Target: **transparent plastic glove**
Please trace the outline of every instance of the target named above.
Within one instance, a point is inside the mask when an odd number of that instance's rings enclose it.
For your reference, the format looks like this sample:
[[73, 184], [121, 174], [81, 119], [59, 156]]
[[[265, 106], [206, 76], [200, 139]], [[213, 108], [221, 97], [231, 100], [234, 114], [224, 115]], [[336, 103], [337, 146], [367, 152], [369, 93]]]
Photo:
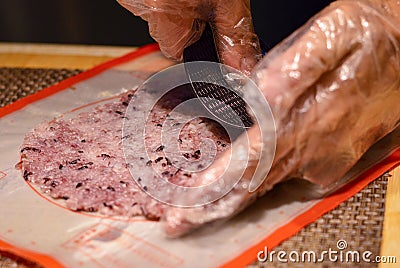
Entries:
[[118, 0], [119, 3], [134, 14], [141, 17], [148, 22], [151, 36], [158, 42], [163, 53], [167, 56], [177, 60], [181, 60], [184, 48], [192, 44], [200, 38], [206, 22], [210, 23], [212, 27], [217, 48], [220, 58], [223, 63], [249, 74], [257, 62], [260, 58], [260, 51], [258, 39], [254, 32], [250, 9], [250, 0], [232, 0], [228, 1], [218, 0]]
[[[246, 171], [239, 184], [228, 194], [214, 203], [202, 207], [185, 209], [172, 207], [166, 214], [166, 232], [171, 236], [179, 236], [208, 222], [229, 218], [251, 203], [256, 197], [263, 194], [277, 183], [289, 178], [302, 178], [323, 186], [331, 185], [341, 178], [373, 144], [397, 127], [400, 121], [400, 35], [397, 4], [392, 5], [391, 9], [383, 7], [378, 2], [350, 1], [337, 1], [324, 10], [293, 35], [268, 54], [255, 69], [253, 77], [271, 106], [275, 120], [277, 132], [277, 148], [272, 168], [261, 186], [254, 192], [249, 192], [247, 188], [257, 163], [256, 153], [264, 146], [257, 129], [253, 127], [248, 132], [252, 154]], [[200, 181], [213, 176], [217, 178], [223, 171], [229, 158], [226, 153], [199, 177]]]

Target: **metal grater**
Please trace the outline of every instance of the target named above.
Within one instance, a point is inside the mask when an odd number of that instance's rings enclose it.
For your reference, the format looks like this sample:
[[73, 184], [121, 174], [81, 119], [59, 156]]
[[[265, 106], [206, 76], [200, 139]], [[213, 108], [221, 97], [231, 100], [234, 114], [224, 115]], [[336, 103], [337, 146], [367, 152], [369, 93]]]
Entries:
[[[236, 127], [243, 128], [248, 128], [254, 123], [246, 110], [246, 104], [239, 94], [229, 89], [230, 87], [224, 78], [220, 67], [216, 65], [209, 66], [206, 68], [201, 68], [200, 65], [186, 65], [185, 70], [191, 84], [191, 88], [209, 112], [223, 122]], [[184, 62], [205, 61], [209, 61], [219, 63], [219, 59], [214, 42], [213, 34], [210, 26], [207, 24], [201, 38], [195, 43], [188, 47], [184, 51]], [[201, 80], [207, 82], [192, 82]], [[215, 84], [217, 81], [219, 85]]]

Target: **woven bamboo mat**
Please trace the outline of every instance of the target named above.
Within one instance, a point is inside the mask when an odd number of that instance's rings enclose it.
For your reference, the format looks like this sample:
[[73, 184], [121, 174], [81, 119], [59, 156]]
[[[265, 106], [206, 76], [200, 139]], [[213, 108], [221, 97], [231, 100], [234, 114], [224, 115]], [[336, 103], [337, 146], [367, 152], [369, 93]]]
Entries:
[[[305, 228], [293, 237], [287, 240], [273, 250], [277, 252], [281, 250], [288, 252], [295, 250], [300, 253], [304, 251], [313, 251], [319, 253], [330, 248], [337, 250], [336, 244], [338, 240], [346, 240], [348, 250], [364, 251], [368, 250], [372, 252], [373, 256], [379, 255], [382, 236], [387, 179], [387, 175], [383, 175], [347, 201], [343, 203], [334, 210], [326, 214], [318, 220]], [[81, 70], [51, 69], [5, 68], [0, 68], [0, 108], [20, 98], [31, 94], [81, 72]], [[348, 264], [331, 262], [319, 263], [280, 263], [276, 261], [272, 263], [253, 263], [252, 267], [321, 267], [364, 266], [361, 262]], [[1, 251], [0, 252], [0, 268], [7, 267], [39, 267], [33, 263]], [[375, 267], [378, 265], [372, 264], [368, 267]]]

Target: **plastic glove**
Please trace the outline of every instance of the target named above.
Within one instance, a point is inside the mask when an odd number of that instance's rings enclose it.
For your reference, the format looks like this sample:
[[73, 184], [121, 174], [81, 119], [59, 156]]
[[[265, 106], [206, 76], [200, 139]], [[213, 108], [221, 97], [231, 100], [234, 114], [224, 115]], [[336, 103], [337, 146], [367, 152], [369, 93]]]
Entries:
[[[257, 154], [251, 155], [246, 171], [239, 184], [228, 194], [214, 203], [202, 207], [185, 209], [181, 208], [170, 208], [166, 216], [166, 232], [172, 236], [181, 235], [208, 222], [228, 218], [237, 213], [277, 183], [289, 178], [302, 178], [323, 186], [329, 185], [337, 181], [356, 163], [369, 147], [398, 126], [400, 122], [400, 37], [398, 13], [400, 8], [395, 1], [384, 1], [382, 6], [394, 5], [389, 8], [381, 7], [380, 2], [352, 1], [337, 1], [324, 10], [287, 40], [270, 52], [255, 69], [253, 77], [271, 106], [275, 118], [277, 133], [277, 148], [272, 168], [263, 184], [254, 193], [248, 192], [248, 186], [257, 163]], [[219, 178], [229, 160], [229, 152], [219, 159], [200, 176], [200, 181], [210, 177]], [[252, 152], [259, 152], [264, 145], [257, 127], [252, 127], [248, 132]]]
[[227, 1], [215, 0], [117, 0], [120, 4], [136, 15], [141, 17], [148, 22], [151, 36], [159, 43], [162, 52], [169, 57], [178, 60], [182, 59], [183, 49], [192, 44], [200, 38], [206, 22], [211, 23], [217, 48], [221, 62], [249, 74], [261, 56], [258, 39], [254, 32], [250, 9], [250, 0], [233, 0]]

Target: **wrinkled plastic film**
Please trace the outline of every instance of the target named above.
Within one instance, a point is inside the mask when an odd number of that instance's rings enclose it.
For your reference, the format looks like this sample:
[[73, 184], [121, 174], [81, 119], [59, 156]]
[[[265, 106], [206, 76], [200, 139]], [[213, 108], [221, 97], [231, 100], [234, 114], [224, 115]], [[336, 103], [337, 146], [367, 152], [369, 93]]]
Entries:
[[[271, 57], [267, 56], [256, 68], [253, 76], [260, 89], [262, 89], [273, 111], [277, 126], [277, 152], [275, 162], [276, 166], [284, 165], [276, 170], [290, 170], [289, 176], [304, 178], [320, 185], [328, 185], [335, 182], [351, 168], [371, 145], [396, 128], [400, 117], [400, 94], [399, 85], [400, 61], [399, 48], [400, 32], [394, 27], [392, 22], [373, 7], [363, 3], [348, 1], [338, 1], [323, 11], [271, 52]], [[281, 175], [271, 173], [271, 177]]]
[[134, 14], [141, 17], [148, 22], [151, 36], [158, 42], [163, 53], [172, 59], [181, 60], [185, 48], [198, 40], [202, 34], [206, 23], [211, 22], [218, 53], [223, 63], [244, 72], [249, 75], [253, 67], [261, 57], [261, 53], [257, 36], [254, 32], [250, 9], [250, 1], [246, 0], [222, 1], [218, 0], [208, 1], [200, 1], [190, 0], [177, 2], [173, 0], [162, 1], [144, 0], [119, 0], [118, 2]]

